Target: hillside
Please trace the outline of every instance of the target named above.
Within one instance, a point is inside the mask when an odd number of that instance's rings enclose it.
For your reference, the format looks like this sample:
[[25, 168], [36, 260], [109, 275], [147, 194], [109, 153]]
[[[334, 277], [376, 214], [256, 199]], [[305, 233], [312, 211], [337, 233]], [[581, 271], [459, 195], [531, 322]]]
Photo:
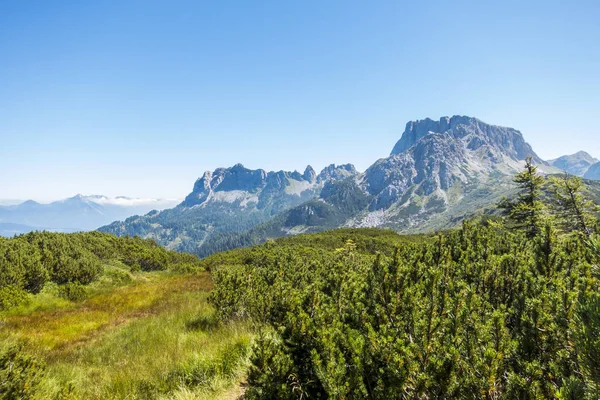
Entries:
[[[529, 159], [524, 170], [514, 177], [518, 185], [516, 196], [501, 203], [506, 216], [485, 216], [463, 221], [460, 228], [419, 235], [403, 235], [386, 228], [346, 228], [269, 240], [260, 245], [217, 253], [200, 260], [193, 256], [168, 251], [149, 240], [98, 233], [74, 234], [37, 233], [0, 240], [0, 343], [0, 371], [10, 398], [230, 398], [231, 393], [246, 399], [354, 398], [363, 399], [458, 398], [525, 399], [546, 398], [593, 399], [600, 386], [596, 357], [600, 352], [600, 226], [590, 190], [579, 177], [542, 177]], [[328, 194], [345, 194], [339, 199], [349, 213], [360, 207], [364, 199], [344, 180], [323, 191]]]
[[596, 163], [589, 167], [584, 176], [584, 178], [592, 180], [600, 180], [600, 162]]

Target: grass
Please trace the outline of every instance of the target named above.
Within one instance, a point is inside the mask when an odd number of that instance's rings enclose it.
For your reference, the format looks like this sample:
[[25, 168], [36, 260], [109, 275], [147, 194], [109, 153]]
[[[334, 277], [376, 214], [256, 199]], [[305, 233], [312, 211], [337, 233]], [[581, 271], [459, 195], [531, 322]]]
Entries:
[[99, 286], [91, 289], [88, 299], [78, 303], [56, 298], [47, 292], [36, 296], [30, 304], [2, 315], [0, 338], [4, 343], [25, 342], [28, 350], [46, 362], [46, 374], [36, 398], [42, 399], [65, 398], [92, 399], [153, 399], [229, 398], [236, 390], [245, 370], [252, 337], [251, 329], [242, 324], [219, 325], [214, 318], [214, 309], [206, 302], [213, 284], [208, 273], [177, 275], [159, 272], [136, 274], [131, 283], [119, 287]]

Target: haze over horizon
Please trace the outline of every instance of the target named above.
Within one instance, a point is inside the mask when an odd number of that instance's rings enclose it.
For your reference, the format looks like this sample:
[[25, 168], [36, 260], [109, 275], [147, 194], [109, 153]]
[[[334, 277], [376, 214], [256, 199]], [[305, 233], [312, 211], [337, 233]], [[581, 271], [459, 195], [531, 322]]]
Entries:
[[200, 4], [190, 1], [169, 2], [111, 1], [84, 4], [10, 1], [0, 4], [0, 75], [4, 84], [0, 95], [0, 174], [0, 199], [31, 199], [44, 202], [73, 196], [78, 193], [147, 198], [184, 198], [202, 172], [241, 163], [252, 169], [303, 171], [308, 163], [318, 170], [329, 164], [353, 163], [361, 172], [377, 159], [388, 155], [409, 120], [466, 114], [492, 124], [517, 128], [544, 160], [583, 150], [600, 159], [597, 117], [600, 106], [600, 49], [599, 2], [581, 1], [575, 6], [557, 1], [507, 2], [500, 4], [427, 2], [404, 5], [397, 2], [289, 2]]

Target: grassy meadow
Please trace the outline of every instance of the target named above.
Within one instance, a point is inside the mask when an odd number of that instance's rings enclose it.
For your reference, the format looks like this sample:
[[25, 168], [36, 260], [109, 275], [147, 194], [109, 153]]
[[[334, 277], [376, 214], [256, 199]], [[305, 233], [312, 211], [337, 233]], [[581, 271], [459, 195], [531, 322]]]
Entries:
[[105, 266], [107, 273], [98, 281], [88, 287], [86, 298], [78, 301], [67, 300], [56, 294], [56, 287], [49, 285], [26, 304], [2, 313], [0, 321], [0, 341], [5, 348], [18, 343], [22, 344], [30, 354], [46, 366], [34, 397], [42, 399], [110, 399], [114, 398], [145, 399], [237, 398], [244, 375], [252, 336], [251, 331], [242, 323], [216, 324], [215, 311], [206, 301], [213, 285], [209, 272], [177, 273], [162, 271], [131, 273], [116, 266]]

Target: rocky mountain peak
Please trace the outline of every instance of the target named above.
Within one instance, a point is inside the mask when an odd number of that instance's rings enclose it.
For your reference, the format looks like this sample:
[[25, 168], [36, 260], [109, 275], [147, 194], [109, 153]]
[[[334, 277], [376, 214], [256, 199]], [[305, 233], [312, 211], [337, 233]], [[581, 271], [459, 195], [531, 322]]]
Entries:
[[341, 180], [351, 176], [359, 174], [353, 164], [345, 164], [337, 166], [334, 164], [330, 164], [321, 171], [317, 177], [317, 182], [319, 183], [324, 182], [330, 180]]
[[[298, 198], [303, 198], [309, 194], [314, 195], [319, 190], [323, 183], [332, 180], [339, 180], [357, 174], [356, 170], [353, 165], [349, 164], [337, 166], [333, 164], [325, 168], [318, 176], [312, 167], [308, 165], [303, 174], [297, 171], [273, 171], [267, 172], [261, 169], [251, 170], [239, 163], [229, 168], [218, 168], [212, 172], [208, 171], [195, 182], [193, 190], [186, 198], [182, 204], [185, 208], [201, 204], [211, 198], [226, 202], [241, 201], [242, 198], [263, 204], [278, 196], [294, 196]], [[221, 192], [239, 192], [226, 194]]]
[[317, 175], [315, 171], [312, 166], [308, 165], [305, 170], [303, 174], [303, 178], [307, 181], [311, 183], [317, 182], [316, 181]]
[[520, 131], [510, 128], [488, 124], [476, 118], [465, 116], [455, 116], [451, 117], [442, 117], [437, 121], [427, 118], [423, 120], [412, 121], [408, 122], [400, 140], [396, 143], [390, 155], [401, 154], [413, 147], [421, 140], [429, 135], [446, 135], [449, 140], [461, 140], [467, 149], [474, 151], [488, 151], [496, 156], [506, 156], [515, 161], [522, 160], [530, 156], [534, 158], [535, 163], [544, 164], [544, 161], [539, 158], [528, 143], [526, 143]]
[[195, 183], [193, 190], [184, 201], [184, 205], [190, 206], [204, 202], [208, 197], [211, 192], [224, 191], [241, 190], [251, 192], [256, 192], [266, 185], [267, 174], [263, 169], [252, 170], [245, 168], [240, 162], [229, 168], [218, 168], [212, 172], [207, 170]]

